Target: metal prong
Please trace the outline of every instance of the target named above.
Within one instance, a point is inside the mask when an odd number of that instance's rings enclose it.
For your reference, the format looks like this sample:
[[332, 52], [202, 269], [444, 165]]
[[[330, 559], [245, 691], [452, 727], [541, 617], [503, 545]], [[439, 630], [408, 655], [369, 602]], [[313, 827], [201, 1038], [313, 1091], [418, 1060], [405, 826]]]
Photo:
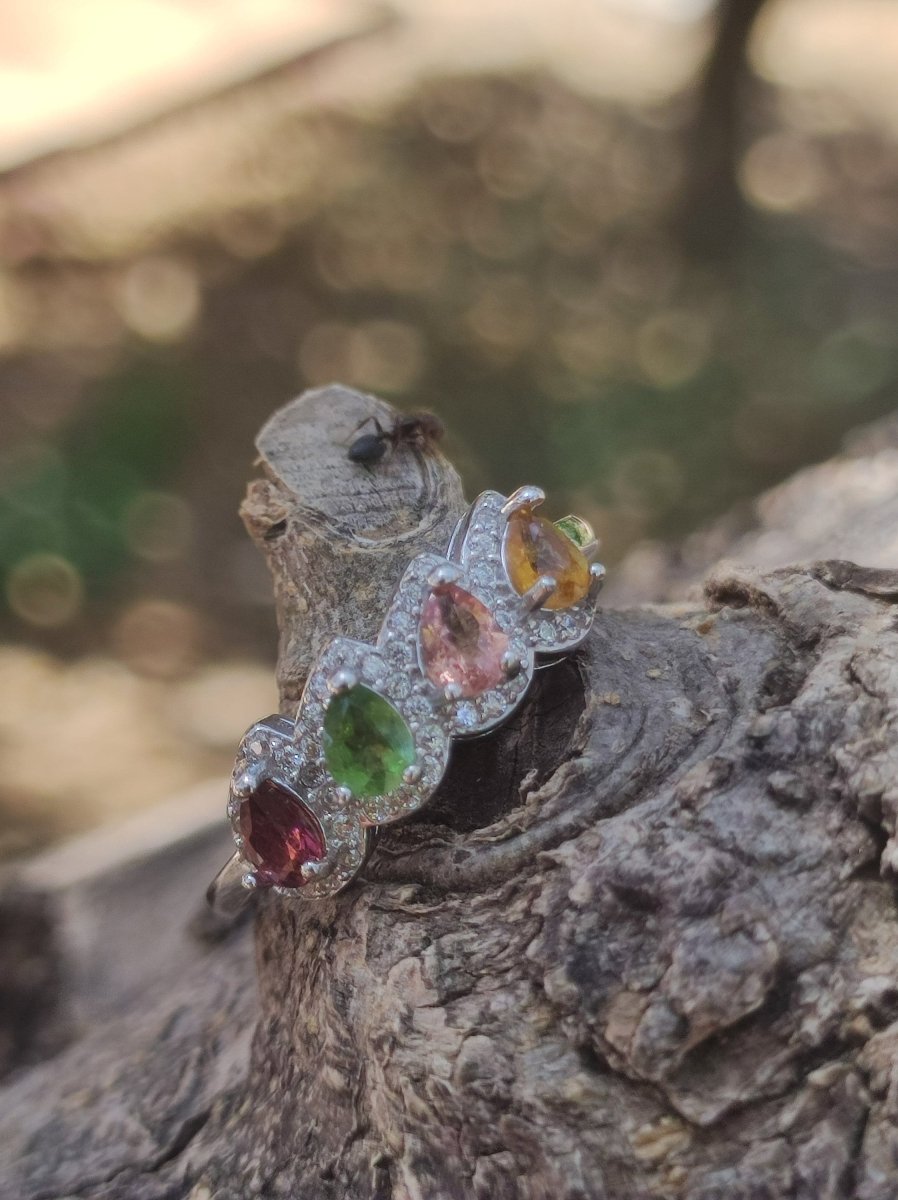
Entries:
[[538, 578], [529, 590], [521, 596], [522, 612], [526, 615], [544, 606], [547, 600], [551, 598], [557, 589], [557, 582], [554, 577], [546, 575]]
[[258, 764], [249, 767], [233, 780], [232, 789], [234, 795], [240, 797], [249, 796], [256, 788], [264, 776], [264, 770]]
[[427, 577], [427, 582], [430, 586], [435, 588], [442, 587], [455, 583], [461, 576], [461, 572], [458, 567], [451, 563], [447, 562], [436, 567]]
[[520, 656], [512, 651], [506, 651], [502, 657], [502, 668], [506, 679], [510, 680], [516, 678], [525, 667], [525, 663]]
[[454, 530], [445, 556], [455, 562], [460, 562], [465, 539], [469, 529], [477, 502], [475, 501], [459, 521]]
[[301, 873], [304, 879], [310, 882], [322, 879], [331, 874], [333, 870], [333, 864], [327, 860], [316, 862], [308, 862], [303, 864], [301, 868]]
[[341, 695], [346, 693], [357, 684], [358, 678], [355, 672], [349, 668], [343, 668], [337, 669], [328, 680], [328, 689], [334, 695]]
[[339, 786], [334, 789], [334, 797], [342, 804], [348, 804], [352, 799], [352, 793], [350, 789], [344, 786]]
[[403, 781], [409, 785], [414, 785], [420, 782], [423, 773], [420, 764], [414, 763], [405, 769], [403, 773]]
[[503, 515], [508, 516], [523, 508], [535, 508], [542, 504], [545, 499], [545, 493], [541, 488], [531, 485], [526, 485], [517, 489], [506, 501], [500, 510]]
[[590, 600], [594, 602], [598, 597], [604, 585], [606, 574], [606, 570], [603, 564], [599, 563], [593, 563], [590, 567], [591, 584], [590, 585], [589, 596]]
[[461, 685], [456, 682], [452, 682], [443, 687], [443, 697], [449, 703], [454, 703], [462, 698], [463, 692]]

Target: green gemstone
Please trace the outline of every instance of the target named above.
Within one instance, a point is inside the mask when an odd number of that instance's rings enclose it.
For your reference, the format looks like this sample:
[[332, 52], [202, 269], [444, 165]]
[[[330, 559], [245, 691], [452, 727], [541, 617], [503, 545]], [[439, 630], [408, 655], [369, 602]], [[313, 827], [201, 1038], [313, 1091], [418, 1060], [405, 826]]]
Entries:
[[554, 522], [555, 527], [577, 546], [581, 550], [593, 545], [596, 541], [595, 534], [588, 522], [578, 516], [571, 514]]
[[326, 711], [323, 724], [323, 742], [326, 765], [333, 779], [357, 796], [374, 796], [388, 794], [402, 785], [404, 771], [415, 762], [416, 756], [412, 733], [400, 714], [387, 700], [363, 685], [355, 685], [344, 693], [332, 698]]

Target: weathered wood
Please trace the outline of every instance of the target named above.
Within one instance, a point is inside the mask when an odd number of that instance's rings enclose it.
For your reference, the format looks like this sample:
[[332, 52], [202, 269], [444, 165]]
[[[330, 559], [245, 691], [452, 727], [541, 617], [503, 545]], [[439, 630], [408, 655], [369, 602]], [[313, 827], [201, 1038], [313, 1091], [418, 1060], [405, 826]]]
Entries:
[[[2, 1093], [0, 1194], [25, 1200], [292, 1197], [387, 1200], [640, 1200], [649, 1196], [693, 1200], [894, 1200], [898, 1154], [898, 940], [893, 877], [898, 868], [898, 636], [894, 603], [898, 574], [831, 564], [763, 572], [724, 569], [711, 576], [701, 603], [603, 615], [576, 660], [541, 671], [533, 701], [505, 731], [461, 748], [432, 809], [383, 835], [363, 886], [325, 905], [263, 904], [255, 930], [260, 1012], [248, 1059], [246, 1047], [254, 1006], [239, 937], [123, 1003], [121, 1016], [94, 1026], [53, 1059], [13, 1079]], [[289, 406], [267, 426], [258, 443], [267, 479], [250, 487], [244, 519], [272, 565], [282, 638], [279, 676], [284, 710], [291, 710], [313, 651], [336, 629], [370, 637], [402, 561], [423, 547], [442, 546], [462, 499], [446, 460], [403, 451], [371, 474], [345, 463], [345, 438], [378, 402], [331, 388]]]

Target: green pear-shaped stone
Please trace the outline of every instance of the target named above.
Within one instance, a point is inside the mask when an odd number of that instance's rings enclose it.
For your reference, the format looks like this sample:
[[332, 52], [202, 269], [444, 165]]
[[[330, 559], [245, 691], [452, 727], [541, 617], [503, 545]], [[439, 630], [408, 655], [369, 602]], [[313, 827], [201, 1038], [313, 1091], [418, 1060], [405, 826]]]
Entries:
[[396, 708], [380, 695], [363, 685], [359, 684], [332, 698], [325, 713], [323, 725], [323, 743], [326, 765], [333, 779], [357, 796], [374, 796], [388, 794], [402, 785], [404, 771], [415, 762], [416, 754], [413, 736], [408, 726]]

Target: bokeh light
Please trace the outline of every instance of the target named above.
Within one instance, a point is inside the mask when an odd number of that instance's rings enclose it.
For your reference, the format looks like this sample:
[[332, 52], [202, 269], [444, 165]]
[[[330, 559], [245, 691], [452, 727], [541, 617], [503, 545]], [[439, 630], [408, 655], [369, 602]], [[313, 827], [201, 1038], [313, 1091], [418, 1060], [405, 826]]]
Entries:
[[12, 567], [8, 575], [6, 589], [8, 603], [14, 614], [29, 624], [41, 628], [54, 628], [68, 623], [78, 614], [84, 599], [84, 589], [81, 577], [75, 566], [61, 555], [46, 553], [34, 553], [24, 557]]
[[128, 545], [135, 555], [147, 561], [161, 563], [179, 559], [189, 551], [193, 533], [193, 521], [190, 507], [181, 497], [167, 492], [145, 491], [137, 494], [128, 506], [124, 515], [124, 529]]
[[185, 677], [198, 661], [202, 633], [198, 615], [188, 606], [165, 600], [145, 599], [132, 604], [120, 617], [113, 628], [112, 643], [117, 657], [135, 673], [157, 679], [177, 679]]
[[815, 147], [805, 139], [788, 132], [776, 132], [760, 138], [747, 150], [741, 165], [740, 180], [748, 198], [760, 207], [776, 212], [796, 212], [811, 206], [820, 199], [825, 183], [825, 174]]
[[128, 327], [149, 340], [163, 342], [174, 341], [184, 336], [196, 319], [200, 308], [200, 289], [196, 273], [185, 260], [158, 256], [141, 259], [128, 267], [121, 281], [118, 298], [118, 306]]
[[[0, 54], [0, 81], [24, 100], [0, 121], [0, 141], [39, 119], [24, 86], [43, 78], [44, 122], [66, 153], [26, 162], [0, 183], [0, 638], [29, 647], [41, 696], [50, 679], [104, 679], [126, 709], [180, 759], [189, 730], [196, 768], [155, 776], [165, 788], [210, 769], [244, 713], [238, 695], [257, 696], [275, 653], [269, 578], [235, 515], [253, 463], [253, 435], [272, 410], [303, 387], [339, 380], [411, 408], [434, 408], [446, 421], [468, 491], [539, 481], [563, 510], [583, 511], [601, 534], [608, 563], [653, 561], [641, 540], [674, 541], [801, 467], [835, 452], [847, 429], [892, 410], [898, 382], [898, 80], [894, 67], [895, 8], [870, 0], [770, 0], [747, 41], [745, 72], [733, 58], [710, 97], [697, 86], [714, 41], [716, 6], [709, 0], [559, 0], [559, 4], [402, 0], [400, 21], [368, 37], [353, 6], [315, 6], [319, 22], [285, 0], [244, 8], [244, 47], [230, 22], [243, 1], [179, 14], [148, 0], [141, 20], [162, 22], [127, 61], [107, 62], [72, 8], [61, 36], [23, 71], [13, 38]], [[264, 25], [279, 55], [295, 44], [298, 58], [282, 67], [246, 57]], [[112, 104], [113, 84], [133, 102], [141, 87], [170, 106], [160, 118]], [[184, 58], [163, 32], [190, 29], [194, 55]], [[150, 78], [154, 57], [178, 67], [168, 84]], [[177, 712], [182, 731], [171, 741], [157, 731]], [[139, 729], [129, 738], [116, 734], [142, 762]], [[240, 86], [210, 71], [229, 61]], [[37, 38], [31, 11], [21, 8], [21, 28]], [[32, 781], [23, 789], [42, 806], [46, 793]], [[317, 36], [334, 45], [305, 61]], [[45, 651], [74, 664], [51, 670]], [[104, 37], [127, 26], [117, 11]], [[77, 56], [86, 72], [76, 96]]]

